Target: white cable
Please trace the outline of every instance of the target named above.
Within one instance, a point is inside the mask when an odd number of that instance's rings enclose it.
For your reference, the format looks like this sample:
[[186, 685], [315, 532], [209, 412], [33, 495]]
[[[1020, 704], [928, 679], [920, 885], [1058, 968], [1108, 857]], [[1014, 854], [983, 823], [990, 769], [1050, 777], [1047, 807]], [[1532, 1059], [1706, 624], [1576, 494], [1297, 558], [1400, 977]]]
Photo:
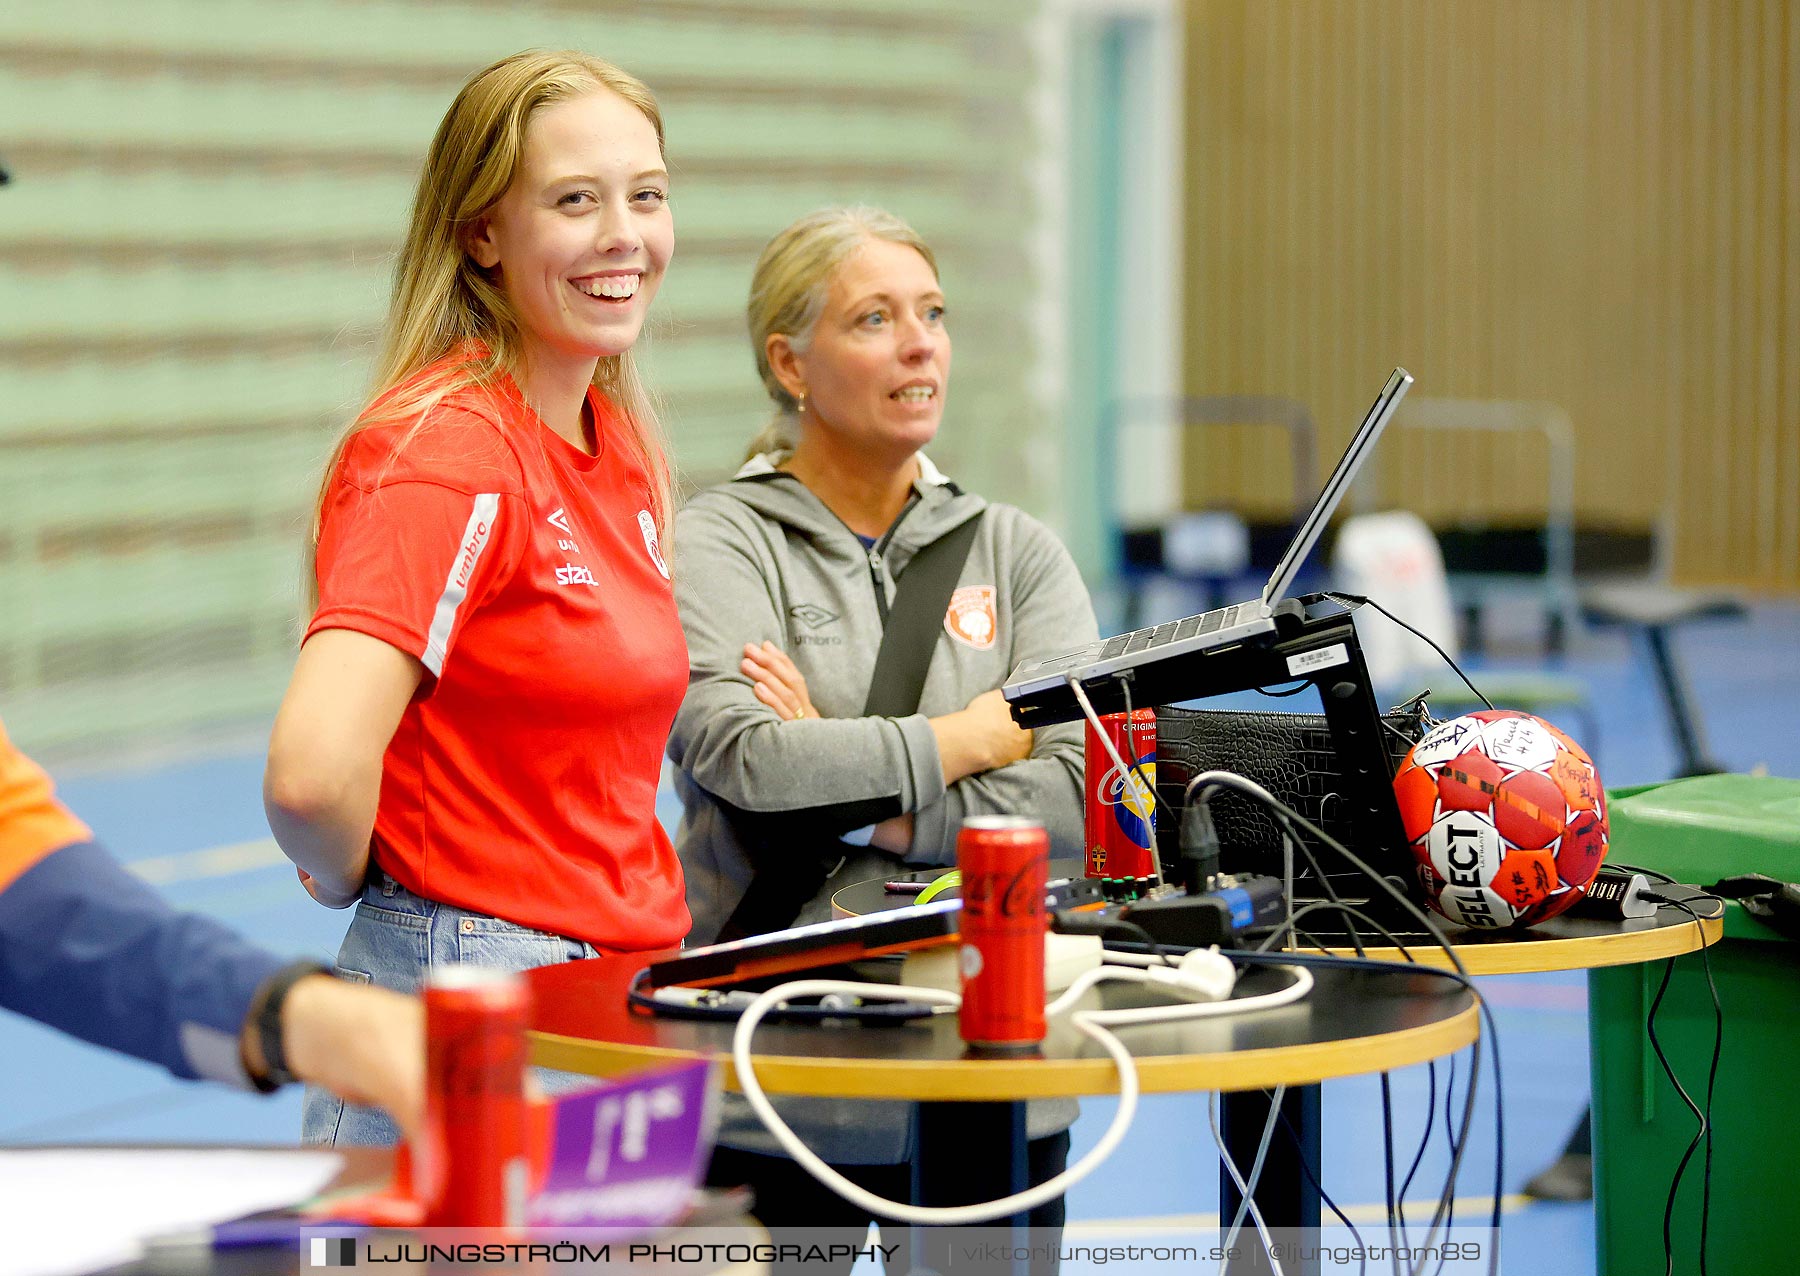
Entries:
[[[1276, 1255], [1273, 1243], [1261, 1214], [1254, 1201], [1254, 1188], [1250, 1185], [1258, 1182], [1285, 1090], [1284, 1085], [1275, 1091], [1272, 1108], [1261, 1139], [1248, 1183], [1238, 1170], [1225, 1144], [1217, 1122], [1217, 1092], [1208, 1095], [1208, 1114], [1209, 1128], [1222, 1161], [1240, 1194], [1240, 1205], [1221, 1248], [1228, 1253], [1234, 1245], [1247, 1209], [1267, 1254], [1275, 1276], [1283, 1276], [1283, 1270]], [[1226, 1270], [1227, 1260], [1222, 1257], [1219, 1270], [1222, 1276]]]
[[[1140, 797], [1148, 800], [1148, 824], [1154, 825], [1155, 795], [1153, 786], [1147, 785], [1139, 771], [1135, 767], [1127, 765], [1093, 707], [1076, 676], [1071, 672], [1065, 678], [1085, 716], [1114, 765], [1118, 768], [1123, 784], [1129, 785], [1135, 796], [1142, 785], [1146, 790]], [[1164, 885], [1160, 856], [1152, 845], [1151, 860], [1156, 888]]]
[[1170, 964], [1164, 957], [1147, 953], [1136, 953], [1104, 949], [1102, 958], [1104, 963], [1141, 968], [1166, 967]]
[[1291, 968], [1295, 983], [1271, 993], [1244, 999], [1110, 1010], [1072, 1010], [1073, 1004], [1097, 983], [1108, 980], [1156, 984], [1144, 971], [1101, 968], [1085, 971], [1045, 1012], [1050, 1017], [1068, 1012], [1071, 1024], [1106, 1050], [1119, 1068], [1119, 1102], [1114, 1118], [1095, 1147], [1075, 1165], [1043, 1183], [999, 1200], [952, 1207], [926, 1207], [882, 1199], [843, 1177], [809, 1149], [778, 1115], [755, 1075], [750, 1045], [755, 1028], [780, 1002], [800, 997], [838, 993], [878, 1000], [910, 1000], [945, 1006], [960, 1007], [961, 995], [944, 990], [829, 980], [801, 980], [771, 988], [757, 996], [740, 1016], [733, 1035], [732, 1052], [739, 1085], [746, 1100], [789, 1155], [819, 1181], [859, 1208], [903, 1222], [941, 1225], [976, 1224], [1023, 1213], [1060, 1196], [1105, 1161], [1123, 1139], [1135, 1115], [1140, 1086], [1134, 1060], [1107, 1025], [1139, 1024], [1234, 1014], [1288, 1004], [1304, 996], [1313, 983], [1305, 968]]
[[1184, 803], [1190, 801], [1194, 789], [1204, 783], [1214, 783], [1248, 792], [1273, 808], [1279, 808], [1285, 805], [1273, 796], [1266, 788], [1255, 781], [1236, 773], [1216, 769], [1203, 772], [1191, 777], [1184, 788]]
[[802, 980], [768, 990], [743, 1012], [733, 1036], [733, 1059], [742, 1092], [753, 1109], [790, 1155], [820, 1182], [862, 1209], [904, 1222], [927, 1224], [977, 1224], [1028, 1211], [1059, 1196], [1106, 1160], [1121, 1142], [1135, 1114], [1139, 1090], [1136, 1068], [1128, 1052], [1115, 1036], [1089, 1017], [1096, 1012], [1078, 1012], [1070, 1017], [1073, 1025], [1102, 1046], [1119, 1066], [1119, 1108], [1101, 1140], [1080, 1162], [1040, 1185], [995, 1201], [952, 1207], [924, 1207], [882, 1199], [841, 1176], [802, 1143], [779, 1117], [756, 1078], [748, 1043], [756, 1025], [780, 1000], [837, 992], [869, 999], [918, 1000], [935, 1004], [960, 1005], [960, 995], [942, 990], [824, 980]]
[[[1234, 1245], [1247, 1210], [1254, 1208], [1254, 1193], [1260, 1180], [1279, 1116], [1279, 1106], [1286, 1094], [1286, 1085], [1281, 1085], [1274, 1090], [1268, 1115], [1254, 1155], [1252, 1167], [1226, 1240], [1226, 1249]], [[1257, 1221], [1265, 1243], [1269, 1239], [1259, 1217]], [[1272, 1262], [1275, 1256], [1271, 1250], [1270, 1256]]]
[[[1293, 982], [1279, 989], [1249, 997], [1207, 1002], [1188, 1002], [1154, 1006], [1080, 1012], [1103, 1026], [1126, 1026], [1225, 1016], [1285, 1006], [1306, 996], [1313, 987], [1313, 977], [1305, 967], [1278, 967], [1293, 976]], [[1057, 1000], [1045, 1009], [1047, 1017], [1060, 1013], [1098, 982], [1120, 981], [1159, 986], [1146, 972], [1124, 967], [1110, 969], [1104, 966], [1084, 971]]]

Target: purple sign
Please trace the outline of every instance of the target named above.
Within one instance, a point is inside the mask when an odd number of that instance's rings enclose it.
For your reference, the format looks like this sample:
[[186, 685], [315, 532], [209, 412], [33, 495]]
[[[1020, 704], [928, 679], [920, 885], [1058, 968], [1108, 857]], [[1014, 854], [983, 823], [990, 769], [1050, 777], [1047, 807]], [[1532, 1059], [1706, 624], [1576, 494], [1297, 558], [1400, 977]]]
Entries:
[[535, 1227], [599, 1229], [596, 1240], [621, 1239], [679, 1223], [688, 1212], [705, 1173], [715, 1138], [719, 1087], [712, 1063], [696, 1060], [554, 1099], [548, 1173], [541, 1189], [527, 1204], [527, 1223]]

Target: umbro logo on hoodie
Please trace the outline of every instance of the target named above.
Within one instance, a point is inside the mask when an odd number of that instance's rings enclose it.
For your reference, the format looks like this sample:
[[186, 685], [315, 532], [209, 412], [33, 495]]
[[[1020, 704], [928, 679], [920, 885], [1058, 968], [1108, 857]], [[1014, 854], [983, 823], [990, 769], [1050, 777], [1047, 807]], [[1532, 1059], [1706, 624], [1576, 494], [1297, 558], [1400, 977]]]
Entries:
[[839, 619], [839, 615], [815, 604], [801, 604], [789, 608], [789, 614], [812, 629], [818, 629]]
[[[815, 604], [801, 604], [789, 608], [789, 615], [810, 630], [817, 630], [836, 623], [840, 618], [839, 614]], [[799, 631], [795, 635], [795, 646], [843, 646], [845, 641], [841, 635]]]

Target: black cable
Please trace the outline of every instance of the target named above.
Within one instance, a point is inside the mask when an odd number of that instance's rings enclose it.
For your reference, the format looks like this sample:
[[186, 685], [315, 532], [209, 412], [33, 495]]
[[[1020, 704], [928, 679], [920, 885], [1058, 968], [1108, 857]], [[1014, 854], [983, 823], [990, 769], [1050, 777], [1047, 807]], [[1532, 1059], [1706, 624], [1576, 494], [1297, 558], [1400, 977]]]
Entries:
[[1393, 1114], [1390, 1073], [1384, 1071], [1379, 1074], [1379, 1086], [1383, 1119], [1383, 1160], [1386, 1215], [1391, 1254], [1391, 1266], [1395, 1276], [1401, 1276], [1400, 1251], [1406, 1240], [1404, 1216], [1397, 1204], [1395, 1194]]
[[[1499, 1230], [1499, 1202], [1505, 1179], [1505, 1154], [1503, 1144], [1501, 1104], [1504, 1098], [1499, 1091], [1499, 1039], [1497, 1030], [1490, 1047], [1494, 1056], [1494, 1074], [1496, 1074], [1496, 1091], [1494, 1091], [1494, 1127], [1496, 1127], [1496, 1139], [1494, 1139], [1494, 1206], [1492, 1206], [1492, 1225], [1497, 1234]], [[1433, 1215], [1433, 1232], [1441, 1218], [1454, 1218], [1454, 1184], [1458, 1171], [1462, 1166], [1463, 1137], [1452, 1137], [1451, 1142], [1451, 1170], [1445, 1175], [1444, 1188], [1438, 1195], [1438, 1208]], [[1390, 883], [1383, 875], [1379, 880], [1383, 888], [1400, 899], [1400, 903], [1417, 914], [1438, 941], [1453, 964], [1465, 978], [1469, 973], [1445, 937], [1418, 907], [1395, 891]], [[1366, 864], [1362, 864], [1346, 848], [1329, 837], [1325, 831], [1314, 828], [1297, 812], [1289, 812], [1283, 803], [1275, 803], [1283, 812], [1283, 819], [1287, 819], [1287, 815], [1292, 815], [1292, 819], [1308, 826], [1321, 840], [1341, 853], [1353, 863], [1362, 868], [1364, 875], [1374, 876]], [[1391, 1118], [1391, 1109], [1385, 1106], [1389, 1096], [1386, 1090], [1386, 1076], [1382, 1076], [1382, 1100], [1384, 1100], [1384, 1122], [1382, 1128], [1388, 1138], [1388, 1194], [1388, 1204], [1390, 1204], [1390, 1218], [1393, 1217], [1393, 1178], [1391, 1174]], [[1463, 1110], [1463, 1134], [1467, 1134], [1467, 1129], [1474, 1113], [1474, 1081], [1480, 1072], [1480, 1041], [1472, 1054], [1471, 1086], [1467, 1095], [1467, 1104]], [[1355, 916], [1364, 916], [1358, 912], [1348, 910], [1348, 906], [1336, 899], [1336, 895], [1327, 883], [1327, 891], [1331, 894], [1338, 907]], [[1352, 924], [1350, 932], [1360, 957], [1364, 947], [1355, 934], [1355, 928]], [[1481, 1000], [1481, 1008], [1489, 1020], [1490, 1029], [1492, 1029], [1492, 1014], [1487, 1009], [1487, 1002]], [[1240, 788], [1240, 792], [1261, 796], [1248, 788]], [[1479, 1002], [1481, 995], [1469, 983]], [[1196, 781], [1188, 781], [1188, 787], [1191, 791]], [[1450, 1129], [1445, 1118], [1445, 1132]], [[1427, 1243], [1431, 1239], [1431, 1235], [1427, 1234]], [[1222, 781], [1211, 781], [1211, 783], [1222, 783]]]
[[[1299, 848], [1314, 876], [1321, 884], [1327, 898], [1321, 901], [1314, 901], [1303, 907], [1293, 920], [1319, 906], [1334, 907], [1341, 911], [1349, 912], [1352, 908], [1338, 896], [1335, 887], [1326, 876], [1318, 860], [1306, 843], [1290, 828], [1289, 835]], [[1360, 934], [1356, 931], [1354, 923], [1346, 921], [1346, 931], [1353, 949], [1359, 955], [1364, 955], [1364, 947]]]
[[1345, 929], [1353, 950], [1359, 956], [1366, 956], [1366, 947], [1355, 925], [1357, 918], [1369, 924], [1392, 940], [1392, 936], [1364, 912], [1347, 904], [1340, 896], [1316, 857], [1291, 823], [1283, 817], [1284, 830], [1292, 843], [1300, 847], [1315, 877], [1320, 883], [1327, 898], [1323, 901], [1315, 901], [1301, 910], [1302, 915], [1321, 905], [1332, 908], [1345, 915]]
[[1673, 1276], [1672, 1220], [1677, 1194], [1688, 1164], [1707, 1133], [1706, 1116], [1678, 1080], [1663, 1050], [1656, 1033], [1656, 1017], [1673, 974], [1676, 959], [1670, 958], [1665, 964], [1663, 976], [1647, 1019], [1647, 1033], [1657, 1060], [1677, 1094], [1690, 1110], [1698, 1123], [1695, 1134], [1678, 1163], [1671, 1182], [1663, 1219], [1663, 1242], [1665, 1254], [1665, 1276]]
[[[1419, 921], [1445, 953], [1457, 973], [1467, 980], [1469, 972], [1445, 934], [1434, 919], [1366, 862], [1297, 811], [1241, 777], [1227, 773], [1218, 773], [1206, 784], [1231, 788], [1268, 805], [1342, 857]], [[1201, 780], [1199, 775], [1188, 782], [1188, 795]]]
[[[1495, 1117], [1496, 1139], [1494, 1188], [1490, 1223], [1496, 1234], [1499, 1230], [1504, 1177], [1503, 1124], [1503, 1092], [1497, 1030], [1492, 1013], [1471, 980], [1469, 972], [1441, 929], [1427, 914], [1341, 844], [1282, 803], [1275, 804], [1326, 845], [1337, 851], [1421, 921], [1454, 966], [1457, 974], [1475, 997], [1488, 1027], [1490, 1048], [1495, 1068]], [[1461, 1127], [1455, 1135], [1449, 1135], [1448, 1117], [1446, 1127], [1452, 1150], [1451, 1163], [1427, 1237], [1427, 1246], [1442, 1221], [1454, 1216], [1454, 1192], [1469, 1125], [1472, 1120], [1480, 1063], [1479, 1042], [1471, 1049], [1471, 1070]], [[1497, 1272], [1497, 1254], [1490, 1259], [1490, 1270]]]
[[[1492, 1230], [1499, 1231], [1504, 1167], [1501, 1147], [1503, 1140], [1503, 1088], [1500, 1084], [1500, 1061], [1497, 1045], [1497, 1027], [1491, 1010], [1465, 969], [1445, 970], [1421, 964], [1403, 967], [1409, 971], [1452, 979], [1469, 991], [1484, 1022], [1496, 1073], [1495, 1098], [1495, 1188], [1490, 1212]], [[1471, 1046], [1471, 1063], [1460, 1122], [1453, 1130], [1446, 1116], [1446, 1133], [1452, 1149], [1452, 1158], [1423, 1249], [1427, 1252], [1414, 1272], [1422, 1271], [1436, 1232], [1445, 1224], [1445, 1216], [1454, 1214], [1454, 1188], [1473, 1118], [1480, 1071], [1480, 1039]], [[1293, 965], [1392, 971], [1399, 963], [1321, 953], [1289, 951], [1279, 953], [1222, 949], [1222, 954], [1244, 964]], [[1498, 1275], [1497, 1246], [1490, 1254], [1489, 1272]], [[1449, 951], [1452, 961], [1461, 966], [1458, 956]]]
[[[1406, 1235], [1403, 1209], [1397, 1211], [1393, 1179], [1392, 1134], [1392, 1109], [1388, 1073], [1384, 1072], [1380, 1074], [1383, 1101], [1384, 1135], [1387, 1151], [1387, 1175], [1386, 1179], [1387, 1199], [1387, 1221], [1389, 1226], [1390, 1256], [1394, 1272], [1398, 1275], [1401, 1249], [1410, 1247]], [[1324, 946], [1318, 937], [1298, 927], [1298, 915], [1283, 926], [1324, 952]], [[1311, 911], [1315, 906], [1328, 906], [1327, 901], [1319, 901], [1314, 905], [1310, 905], [1300, 913]], [[1359, 1235], [1352, 1226], [1351, 1230], [1359, 1247], [1363, 1244]], [[1400, 1222], [1400, 1232], [1397, 1237], [1393, 1227], [1397, 1216]], [[1334, 1207], [1334, 1211], [1349, 1226], [1348, 1219]], [[1361, 1260], [1361, 1268], [1366, 1272], [1366, 1255]], [[1256, 950], [1261, 953], [1268, 953], [1266, 942], [1264, 946]], [[1390, 966], [1394, 963], [1377, 963], [1375, 965]], [[1317, 1189], [1319, 1185], [1315, 1178], [1314, 1185]], [[1298, 1138], [1296, 1134], [1295, 1143], [1298, 1148]], [[1324, 1194], [1320, 1187], [1322, 1199]]]
[[[1426, 1121], [1415, 1156], [1400, 1186], [1399, 1197], [1403, 1207], [1412, 1183], [1422, 1163], [1429, 1146], [1436, 1115], [1437, 1070], [1435, 1061], [1428, 1061], [1428, 1097], [1425, 1107]], [[1404, 1214], [1402, 1220], [1404, 1227]]]
[[[1402, 742], [1410, 748], [1418, 742], [1412, 737], [1403, 732], [1387, 721], [1387, 715], [1383, 714], [1378, 719], [1386, 732]], [[1430, 723], [1435, 723], [1437, 719], [1428, 719]]]
[[[908, 1022], [948, 1012], [938, 1005], [911, 1001], [867, 1002], [853, 1006], [831, 1006], [822, 999], [781, 1005], [769, 1011], [765, 1019], [772, 1022], [815, 1023], [831, 1021], [853, 1021], [868, 1026]], [[689, 1004], [661, 1001], [643, 990], [647, 982], [648, 968], [636, 973], [627, 990], [627, 1004], [634, 1012], [678, 1019], [720, 1021], [737, 1021], [747, 1002], [730, 1002], [727, 998], [745, 991], [720, 988], [693, 988], [687, 990], [699, 994], [718, 994], [713, 1004]]]
[[1342, 603], [1372, 606], [1381, 614], [1427, 643], [1450, 667], [1477, 698], [1491, 711], [1495, 708], [1492, 702], [1479, 690], [1458, 665], [1438, 643], [1408, 623], [1394, 615], [1371, 598], [1339, 591], [1325, 591], [1324, 596]]
[[[1290, 846], [1298, 846], [1326, 894], [1328, 901], [1341, 907], [1345, 907], [1334, 886], [1288, 815], [1294, 813], [1277, 801], [1272, 808]], [[1206, 802], [1209, 790], [1216, 788], [1229, 788], [1262, 801], [1262, 794], [1232, 782], [1243, 778], [1215, 779], [1202, 783], [1197, 775], [1190, 779], [1184, 791], [1184, 805]], [[1354, 949], [1360, 957], [1365, 950], [1352, 925], [1349, 932]], [[1284, 878], [1284, 887], [1291, 902], [1293, 889], [1290, 864]]]
[[[1701, 1124], [1695, 1140], [1704, 1142], [1699, 1260], [1701, 1276], [1706, 1276], [1710, 1217], [1711, 1174], [1714, 1142], [1711, 1111], [1722, 1048], [1723, 1028], [1723, 1008], [1710, 963], [1710, 954], [1703, 935], [1699, 949], [1715, 1015], [1715, 1037], [1709, 1068], [1704, 1111], [1698, 1110], [1678, 1082], [1654, 1035], [1654, 1017], [1673, 972], [1676, 959], [1670, 958], [1647, 1026], [1657, 1056], [1672, 1084], [1697, 1114]], [[1666, 1266], [1672, 1269], [1672, 1215], [1679, 1184], [1695, 1146], [1691, 1143], [1677, 1168], [1665, 1207], [1664, 1236]], [[1700, 928], [1704, 920], [1688, 899], [1680, 899], [1653, 892], [1644, 892], [1642, 898], [1686, 912]], [[1693, 898], [1719, 898], [1701, 894]]]
[[[1418, 1154], [1413, 1157], [1413, 1168], [1400, 1185], [1399, 1198], [1393, 1189], [1393, 1103], [1388, 1085], [1388, 1073], [1381, 1073], [1381, 1100], [1382, 1134], [1386, 1148], [1388, 1204], [1388, 1233], [1395, 1271], [1399, 1271], [1399, 1250], [1406, 1246], [1406, 1190], [1410, 1186], [1419, 1161], [1426, 1155], [1426, 1143], [1418, 1144]], [[1309, 930], [1301, 929], [1299, 920], [1311, 912], [1335, 908], [1347, 912], [1353, 912], [1381, 932], [1409, 963], [1417, 961], [1391, 932], [1364, 912], [1345, 903], [1328, 900], [1314, 900], [1275, 931], [1271, 939], [1278, 939], [1285, 929], [1323, 952], [1326, 944]], [[1431, 1092], [1436, 1095], [1436, 1063], [1431, 1068]], [[1399, 1216], [1400, 1237], [1393, 1236], [1393, 1220]], [[1270, 940], [1266, 939], [1257, 952], [1268, 952]], [[1426, 1140], [1431, 1136], [1431, 1123], [1426, 1122]], [[1363, 1244], [1363, 1238], [1357, 1235], [1357, 1244]], [[1429, 1106], [1435, 1110], [1436, 1104], [1434, 1099]], [[1364, 956], [1360, 947], [1356, 956]]]
[[[1387, 941], [1389, 945], [1400, 952], [1403, 960], [1415, 964], [1417, 960], [1405, 943], [1369, 914], [1340, 900], [1320, 900], [1311, 902], [1296, 913], [1295, 922], [1313, 912], [1323, 910], [1341, 912], [1363, 922]], [[1324, 949], [1325, 945], [1319, 944], [1320, 949]], [[1367, 955], [1359, 951], [1358, 956]]]
[[1367, 1268], [1366, 1247], [1357, 1228], [1324, 1188], [1320, 1176], [1315, 1173], [1302, 1146], [1299, 1134], [1288, 1117], [1284, 1108], [1277, 1109], [1281, 1124], [1296, 1152], [1296, 1159], [1308, 1181], [1324, 1203], [1349, 1232], [1357, 1248], [1359, 1260], [1359, 1276], [1366, 1276]]
[[[1298, 919], [1305, 914], [1311, 906], [1309, 905], [1295, 913], [1293, 917], [1281, 923], [1271, 930], [1256, 946], [1258, 952], [1268, 952], [1274, 950], [1288, 936], [1298, 936], [1304, 933], [1297, 926]], [[1326, 951], [1324, 944], [1318, 944], [1321, 951]]]
[[1310, 680], [1303, 680], [1286, 690], [1273, 691], [1263, 687], [1254, 688], [1258, 693], [1268, 698], [1287, 698], [1300, 694], [1310, 687], [1314, 685]]
[[[1714, 1141], [1714, 1128], [1711, 1115], [1717, 1073], [1722, 1052], [1723, 1024], [1724, 1020], [1722, 1003], [1711, 966], [1709, 946], [1702, 943], [1700, 949], [1702, 965], [1707, 981], [1715, 1015], [1715, 1040], [1709, 1068], [1704, 1115], [1707, 1133], [1704, 1153], [1700, 1234], [1700, 1256], [1701, 1276], [1706, 1276], [1706, 1259], [1710, 1218], [1711, 1179]], [[1670, 901], [1672, 905], [1694, 917], [1697, 926], [1701, 924], [1701, 916], [1685, 901]]]
[[[1412, 1183], [1428, 1149], [1435, 1121], [1436, 1107], [1435, 1099], [1437, 1086], [1435, 1061], [1428, 1061], [1428, 1098], [1426, 1106], [1427, 1117], [1417, 1150], [1397, 1192], [1391, 1196], [1398, 1215], [1402, 1237], [1406, 1236], [1405, 1202]], [[1405, 944], [1384, 926], [1364, 912], [1340, 901], [1327, 901], [1311, 902], [1295, 914], [1292, 928], [1298, 931], [1297, 922], [1313, 912], [1323, 910], [1338, 911], [1360, 920], [1380, 934], [1408, 963], [1417, 961]], [[1259, 947], [1266, 952], [1288, 927], [1280, 927]], [[1388, 1107], [1387, 1076], [1382, 1075], [1384, 1112]], [[1352, 924], [1349, 933], [1354, 937], [1356, 933]]]
[[1123, 931], [1134, 935], [1166, 966], [1178, 966], [1166, 947], [1140, 925], [1124, 919], [1092, 919], [1078, 910], [1062, 910], [1053, 914], [1053, 928], [1063, 934], [1102, 934], [1108, 931]]
[[[1456, 1133], [1451, 1127], [1451, 1119], [1454, 1106], [1454, 1090], [1456, 1071], [1457, 1055], [1453, 1054], [1448, 1057], [1448, 1074], [1445, 1095], [1444, 1119], [1446, 1140], [1453, 1157], [1459, 1155], [1462, 1145]], [[1454, 1226], [1454, 1215], [1455, 1203], [1454, 1198], [1446, 1217], [1445, 1226], [1447, 1230]], [[1437, 1271], [1442, 1272], [1444, 1261], [1440, 1260]]]
[[[1472, 994], [1489, 1031], [1489, 1044], [1495, 1070], [1495, 1122], [1496, 1136], [1494, 1189], [1491, 1208], [1491, 1225], [1496, 1234], [1500, 1228], [1504, 1173], [1503, 1090], [1497, 1028], [1490, 1008], [1474, 984], [1467, 968], [1435, 920], [1353, 852], [1296, 811], [1240, 777], [1223, 774], [1208, 782], [1243, 791], [1281, 813], [1341, 856], [1422, 923], [1455, 968], [1455, 975]], [[1478, 1040], [1471, 1053], [1471, 1070], [1461, 1126], [1453, 1145], [1452, 1161], [1425, 1241], [1428, 1250], [1445, 1216], [1453, 1210], [1454, 1189], [1473, 1112], [1479, 1077], [1480, 1055]], [[1280, 956], [1291, 964], [1327, 960], [1318, 956], [1286, 953]], [[1498, 1251], [1490, 1255], [1490, 1272], [1498, 1273]], [[1199, 775], [1189, 781], [1186, 792], [1190, 793], [1200, 779]], [[1258, 954], [1255, 960], [1273, 961], [1274, 954]], [[1363, 961], [1367, 959], [1329, 958], [1335, 962]], [[1374, 963], [1376, 968], [1384, 968], [1392, 963]]]

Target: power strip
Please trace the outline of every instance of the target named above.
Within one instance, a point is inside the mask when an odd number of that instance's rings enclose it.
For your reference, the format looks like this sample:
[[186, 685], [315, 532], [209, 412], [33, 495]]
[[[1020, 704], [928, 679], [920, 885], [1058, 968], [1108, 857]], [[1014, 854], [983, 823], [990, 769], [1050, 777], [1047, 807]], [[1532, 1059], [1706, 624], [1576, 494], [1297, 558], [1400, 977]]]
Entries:
[[[1097, 936], [1052, 934], [1046, 934], [1045, 978], [1047, 995], [1067, 989], [1082, 973], [1102, 965], [1104, 958], [1102, 940]], [[959, 959], [960, 948], [957, 944], [912, 951], [905, 955], [900, 983], [908, 986], [933, 988], [953, 993], [960, 992]]]

